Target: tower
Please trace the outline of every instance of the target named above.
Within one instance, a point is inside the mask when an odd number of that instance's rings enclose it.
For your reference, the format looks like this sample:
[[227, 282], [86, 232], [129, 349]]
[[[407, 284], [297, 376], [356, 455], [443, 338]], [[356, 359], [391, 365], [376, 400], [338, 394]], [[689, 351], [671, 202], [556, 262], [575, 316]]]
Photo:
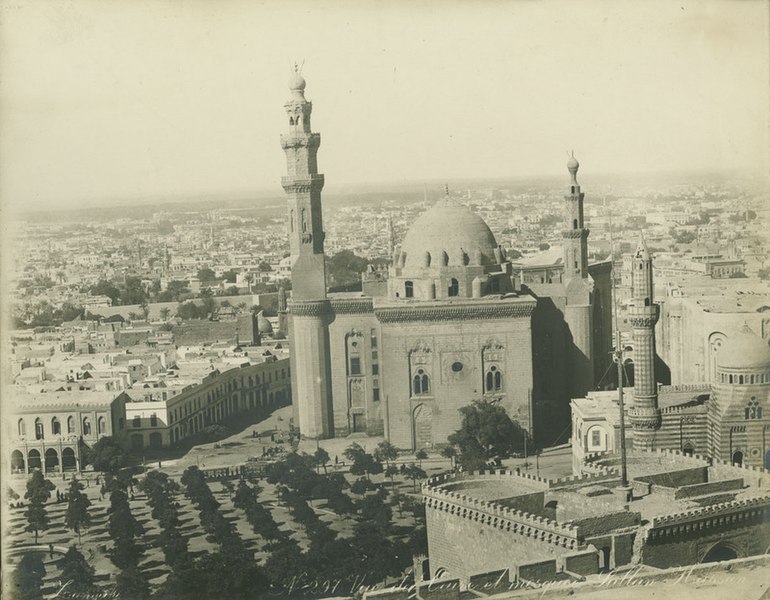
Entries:
[[627, 317], [633, 329], [634, 357], [634, 397], [633, 408], [629, 410], [629, 416], [634, 432], [634, 448], [639, 449], [652, 447], [656, 430], [660, 428], [661, 423], [655, 375], [654, 362], [656, 354], [655, 345], [655, 325], [659, 317], [659, 306], [653, 303], [653, 283], [652, 258], [647, 248], [644, 238], [640, 235], [640, 240], [633, 258], [632, 296]]
[[587, 239], [590, 231], [584, 227], [583, 203], [584, 195], [576, 178], [579, 165], [572, 152], [566, 166], [571, 176], [570, 193], [565, 196], [565, 226], [562, 232], [563, 244], [564, 277], [565, 281], [577, 278], [585, 279], [588, 275], [587, 270]]
[[287, 176], [282, 178], [282, 185], [288, 196], [290, 250], [292, 263], [292, 285], [293, 297], [298, 300], [318, 300], [326, 298], [324, 239], [322, 224], [321, 193], [324, 183], [324, 176], [318, 173], [316, 156], [320, 143], [320, 134], [311, 132], [310, 120], [313, 104], [304, 98], [305, 83], [296, 66], [289, 83], [291, 96], [284, 106], [288, 118], [289, 132], [281, 136], [281, 144], [287, 158]]
[[333, 436], [332, 401], [328, 326], [330, 315], [330, 308], [326, 296], [324, 238], [322, 223], [321, 192], [325, 178], [318, 173], [316, 157], [321, 135], [311, 132], [310, 119], [313, 104], [304, 97], [305, 82], [296, 65], [288, 84], [292, 95], [284, 105], [288, 121], [288, 132], [281, 135], [281, 144], [287, 158], [287, 175], [282, 178], [282, 185], [288, 197], [288, 229], [291, 257], [292, 303], [288, 304], [291, 367], [294, 419], [303, 437], [318, 439]]
[[593, 309], [592, 305], [593, 281], [588, 275], [587, 258], [587, 238], [590, 231], [584, 227], [583, 205], [584, 195], [576, 178], [579, 165], [572, 152], [567, 164], [567, 168], [571, 176], [569, 194], [565, 195], [564, 215], [565, 221], [562, 232], [564, 269], [562, 281], [565, 287], [565, 301], [564, 316], [572, 338], [572, 345], [570, 349], [571, 389], [572, 397], [581, 397], [593, 387], [594, 379], [593, 352]]

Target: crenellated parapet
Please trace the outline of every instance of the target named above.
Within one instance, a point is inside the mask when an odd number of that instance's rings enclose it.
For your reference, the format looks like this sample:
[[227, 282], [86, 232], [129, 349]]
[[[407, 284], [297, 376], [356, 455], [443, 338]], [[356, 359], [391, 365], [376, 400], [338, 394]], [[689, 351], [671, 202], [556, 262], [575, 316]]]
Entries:
[[756, 520], [762, 521], [770, 519], [770, 496], [763, 496], [736, 500], [707, 506], [699, 507], [677, 513], [662, 515], [652, 518], [651, 523], [652, 527], [648, 533], [648, 538], [665, 537], [679, 535], [727, 526], [734, 528], [740, 527]]
[[[494, 501], [481, 500], [463, 493], [436, 487], [437, 477], [424, 483], [422, 490], [426, 507], [445, 512], [456, 517], [548, 543], [570, 549], [577, 549], [579, 545], [578, 536], [579, 532], [577, 527], [566, 524], [561, 524], [551, 519], [504, 506]], [[511, 471], [487, 475], [484, 473], [468, 474], [467, 478], [489, 477], [493, 478], [516, 477], [521, 475]], [[521, 477], [531, 482], [540, 482], [545, 488], [549, 481], [534, 477]], [[450, 478], [442, 480], [444, 484], [454, 480]]]

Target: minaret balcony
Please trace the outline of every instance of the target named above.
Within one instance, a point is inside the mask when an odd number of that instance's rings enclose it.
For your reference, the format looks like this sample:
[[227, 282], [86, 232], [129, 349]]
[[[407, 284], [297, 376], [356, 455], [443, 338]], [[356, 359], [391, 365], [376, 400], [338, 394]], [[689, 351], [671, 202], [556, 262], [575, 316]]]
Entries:
[[301, 178], [285, 176], [281, 178], [282, 186], [287, 193], [305, 193], [313, 191], [318, 191], [322, 189], [324, 185], [324, 174], [313, 174]]
[[589, 235], [589, 229], [585, 228], [580, 228], [576, 229], [562, 229], [562, 237], [565, 239], [586, 239]]
[[317, 149], [320, 145], [320, 133], [312, 133], [296, 132], [296, 133], [281, 134], [281, 147], [285, 150], [289, 149], [306, 148]]
[[644, 305], [642, 300], [637, 298], [632, 300], [628, 310], [628, 320], [634, 328], [654, 327], [659, 318], [659, 306], [656, 304]]

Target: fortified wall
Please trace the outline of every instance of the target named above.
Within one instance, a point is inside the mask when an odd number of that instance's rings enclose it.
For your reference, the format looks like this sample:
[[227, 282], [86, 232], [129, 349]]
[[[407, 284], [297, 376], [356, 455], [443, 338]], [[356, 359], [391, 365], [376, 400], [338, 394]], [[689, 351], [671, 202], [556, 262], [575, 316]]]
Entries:
[[422, 489], [426, 508], [429, 560], [425, 574], [455, 578], [464, 586], [479, 574], [500, 571], [510, 572], [510, 581], [549, 581], [614, 569], [621, 566], [640, 563], [663, 568], [762, 554], [770, 550], [770, 473], [755, 467], [737, 467], [718, 461], [666, 451], [648, 451], [628, 454], [630, 499], [620, 486], [619, 457], [612, 455], [589, 455], [582, 475], [550, 480], [518, 471], [494, 470], [437, 476], [425, 482]]

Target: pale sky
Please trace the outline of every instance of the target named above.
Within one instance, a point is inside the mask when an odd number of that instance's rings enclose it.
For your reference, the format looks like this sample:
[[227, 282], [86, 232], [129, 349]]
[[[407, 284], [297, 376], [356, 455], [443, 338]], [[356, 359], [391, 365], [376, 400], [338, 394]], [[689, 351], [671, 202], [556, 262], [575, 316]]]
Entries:
[[285, 165], [278, 135], [288, 127], [283, 110], [291, 61], [305, 61], [306, 95], [314, 104], [312, 127], [322, 135], [318, 169], [327, 176], [327, 192], [349, 184], [559, 174], [564, 171], [565, 151], [574, 148], [583, 168], [597, 173], [652, 172], [661, 170], [746, 169], [766, 173], [769, 160], [768, 7], [767, 1], [697, 2], [524, 1], [512, 2], [243, 2], [235, 0], [62, 0], [52, 1], [1, 0], [0, 10], [0, 198], [7, 207], [63, 207], [85, 202], [274, 191], [278, 196]]

